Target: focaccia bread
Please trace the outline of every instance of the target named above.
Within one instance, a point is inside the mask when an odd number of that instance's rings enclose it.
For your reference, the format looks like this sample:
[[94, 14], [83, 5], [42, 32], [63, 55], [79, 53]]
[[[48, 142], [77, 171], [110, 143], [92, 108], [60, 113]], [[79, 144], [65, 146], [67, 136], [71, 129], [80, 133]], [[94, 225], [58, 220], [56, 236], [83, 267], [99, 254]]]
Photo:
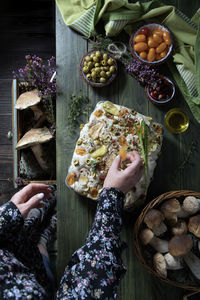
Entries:
[[[98, 196], [102, 189], [104, 180], [111, 165], [116, 156], [120, 153], [120, 149], [124, 149], [126, 153], [136, 150], [141, 154], [141, 145], [136, 128], [140, 129], [141, 122], [145, 122], [147, 131], [147, 144], [148, 178], [144, 174], [140, 180], [130, 192], [126, 194], [124, 202], [124, 208], [127, 209], [138, 205], [144, 201], [149, 183], [153, 175], [154, 169], [156, 165], [156, 160], [161, 149], [162, 139], [162, 127], [159, 123], [154, 123], [152, 119], [141, 114], [132, 109], [106, 101], [97, 103], [96, 107], [90, 117], [89, 121], [81, 128], [80, 136], [77, 142], [66, 180], [67, 185], [73, 189], [78, 193], [94, 200], [97, 200]], [[127, 161], [122, 161], [121, 165], [121, 169], [125, 169]]]

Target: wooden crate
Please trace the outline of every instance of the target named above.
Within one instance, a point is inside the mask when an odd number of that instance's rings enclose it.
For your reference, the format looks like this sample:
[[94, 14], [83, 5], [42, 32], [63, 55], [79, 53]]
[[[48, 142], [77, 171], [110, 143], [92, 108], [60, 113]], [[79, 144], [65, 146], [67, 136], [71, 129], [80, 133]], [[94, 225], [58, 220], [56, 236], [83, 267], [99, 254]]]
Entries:
[[[16, 180], [20, 175], [20, 169], [19, 171], [20, 166], [21, 150], [16, 151], [16, 146], [18, 141], [22, 138], [23, 134], [23, 122], [24, 112], [15, 109], [15, 104], [19, 96], [19, 87], [18, 83], [16, 79], [14, 79], [12, 85], [12, 138], [13, 144], [12, 142], [13, 152], [13, 181], [14, 187], [17, 187]], [[32, 183], [44, 183], [54, 185], [56, 184], [56, 180], [52, 180], [47, 178], [48, 179], [40, 180], [27, 180], [26, 179], [25, 184]]]

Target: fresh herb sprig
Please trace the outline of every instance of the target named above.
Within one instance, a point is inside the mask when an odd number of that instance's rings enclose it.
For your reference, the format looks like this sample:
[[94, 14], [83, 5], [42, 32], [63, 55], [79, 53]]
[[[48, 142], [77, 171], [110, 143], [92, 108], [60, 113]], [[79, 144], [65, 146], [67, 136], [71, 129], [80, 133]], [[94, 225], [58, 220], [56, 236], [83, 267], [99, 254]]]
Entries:
[[148, 187], [149, 178], [148, 165], [148, 141], [147, 130], [146, 123], [142, 119], [140, 126], [140, 128], [138, 128], [136, 124], [134, 124], [135, 130], [136, 128], [137, 136], [138, 134], [141, 149], [141, 153], [145, 168], [145, 170], [146, 186]]
[[89, 116], [89, 113], [92, 108], [92, 107], [89, 102], [89, 98], [81, 93], [79, 95], [73, 94], [70, 95], [69, 104], [69, 111], [67, 119], [68, 121], [68, 129], [71, 134], [72, 134], [78, 125], [80, 124], [81, 118], [82, 115], [86, 115]]
[[94, 160], [91, 160], [90, 163], [92, 171], [92, 173], [96, 173], [98, 165], [98, 161]]

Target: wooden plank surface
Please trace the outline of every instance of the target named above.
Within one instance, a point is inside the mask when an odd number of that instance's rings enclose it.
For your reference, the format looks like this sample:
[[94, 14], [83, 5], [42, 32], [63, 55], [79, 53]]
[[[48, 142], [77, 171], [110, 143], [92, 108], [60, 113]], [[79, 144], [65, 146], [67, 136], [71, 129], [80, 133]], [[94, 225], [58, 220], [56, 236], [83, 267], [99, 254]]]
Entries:
[[[146, 201], [149, 201], [160, 194], [170, 190], [179, 189], [189, 189], [198, 191], [200, 186], [199, 175], [198, 177], [199, 167], [196, 162], [199, 156], [199, 143], [198, 134], [200, 127], [192, 116], [180, 92], [177, 90], [173, 103], [163, 107], [155, 106], [145, 98], [144, 91], [135, 80], [120, 70], [118, 78], [108, 87], [96, 90], [86, 85], [80, 77], [78, 70], [78, 65], [81, 57], [91, 47], [78, 34], [66, 27], [57, 8], [56, 19], [57, 35], [57, 57], [58, 73], [57, 80], [59, 89], [58, 91], [59, 95], [57, 101], [57, 185], [58, 191], [57, 193], [58, 201], [58, 280], [62, 274], [66, 263], [76, 249], [82, 245], [92, 222], [96, 207], [96, 204], [90, 200], [83, 199], [67, 189], [64, 184], [67, 169], [70, 163], [76, 140], [79, 134], [79, 128], [74, 136], [70, 136], [67, 131], [67, 119], [69, 94], [73, 92], [78, 93], [81, 88], [85, 92], [94, 106], [98, 100], [109, 100], [126, 106], [131, 107], [144, 114], [152, 116], [154, 120], [164, 125], [164, 115], [171, 108], [176, 106], [181, 107], [188, 113], [190, 120], [190, 126], [187, 132], [178, 136], [171, 133], [164, 128], [164, 140], [162, 150], [162, 154], [158, 161], [158, 165], [155, 171], [153, 183], [151, 183]], [[127, 300], [155, 300], [159, 299], [172, 300], [177, 300], [182, 299], [184, 290], [172, 286], [162, 282], [148, 273], [135, 256], [133, 249], [133, 230], [135, 215], [130, 213], [125, 213], [123, 217], [124, 225], [122, 233], [122, 239], [130, 246], [123, 252], [123, 259], [128, 268], [126, 276], [121, 283], [118, 295], [118, 299]], [[191, 17], [198, 7], [198, 1], [194, 0], [189, 5], [187, 1], [180, 1], [163, 1], [167, 4], [175, 5]], [[192, 144], [195, 143], [195, 149], [192, 154], [191, 159], [185, 166], [183, 170], [180, 168], [187, 156]]]

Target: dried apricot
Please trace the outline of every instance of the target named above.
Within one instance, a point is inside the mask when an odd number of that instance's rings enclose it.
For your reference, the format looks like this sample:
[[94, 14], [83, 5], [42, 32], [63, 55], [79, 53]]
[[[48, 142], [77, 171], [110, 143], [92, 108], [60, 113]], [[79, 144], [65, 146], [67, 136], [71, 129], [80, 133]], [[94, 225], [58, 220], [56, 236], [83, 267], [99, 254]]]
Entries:
[[120, 155], [122, 161], [125, 160], [126, 160], [127, 153], [125, 148], [121, 148], [119, 151], [119, 155]]
[[67, 184], [70, 186], [74, 184], [75, 182], [76, 175], [74, 173], [70, 173], [67, 178]]
[[123, 118], [124, 118], [124, 117], [128, 112], [128, 110], [126, 109], [122, 109], [119, 113], [118, 117]]
[[125, 136], [120, 136], [118, 140], [120, 146], [125, 147], [127, 146], [127, 141]]
[[101, 117], [103, 115], [103, 111], [102, 110], [98, 110], [94, 112], [94, 115], [97, 117]]
[[77, 148], [75, 151], [77, 154], [82, 156], [86, 155], [86, 149], [82, 148]]
[[95, 187], [90, 189], [90, 193], [91, 197], [96, 198], [98, 194], [98, 191]]

